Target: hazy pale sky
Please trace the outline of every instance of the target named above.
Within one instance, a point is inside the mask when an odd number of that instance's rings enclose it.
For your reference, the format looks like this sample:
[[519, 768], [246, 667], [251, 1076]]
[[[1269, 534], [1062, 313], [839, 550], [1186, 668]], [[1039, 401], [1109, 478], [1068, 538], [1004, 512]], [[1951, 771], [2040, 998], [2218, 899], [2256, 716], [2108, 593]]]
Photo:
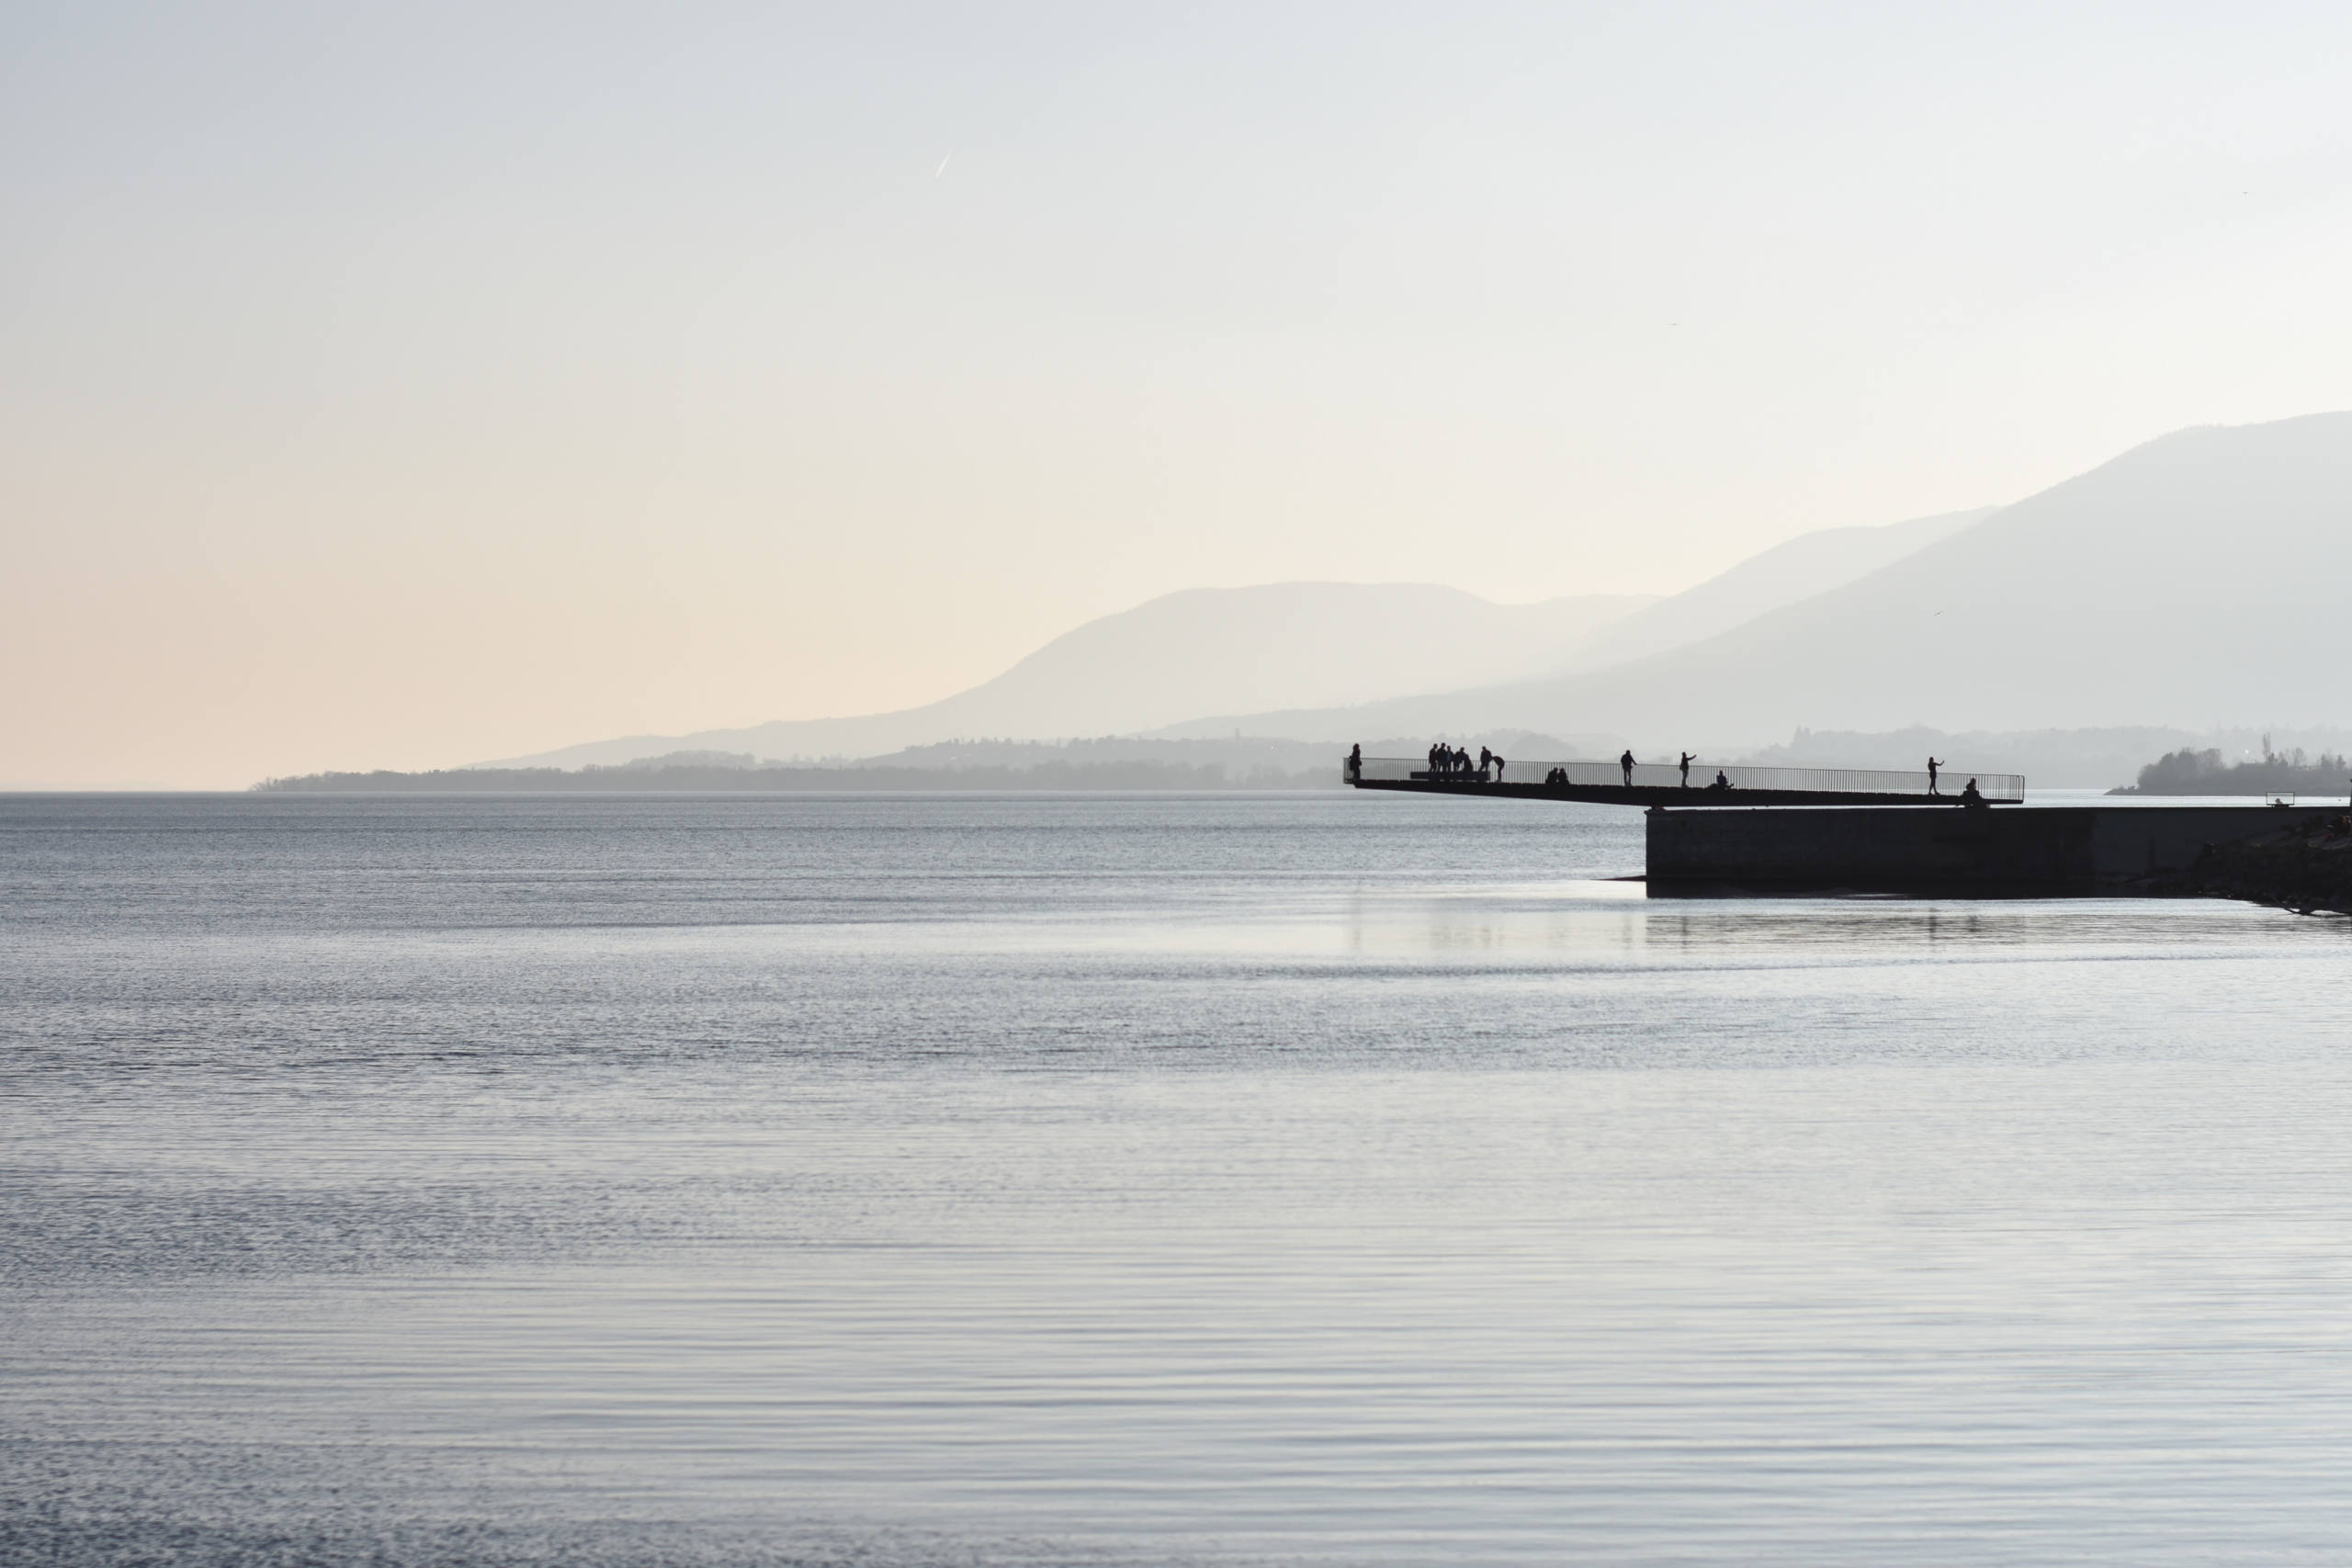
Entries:
[[51, 6], [20, 1], [0, 13], [0, 784], [225, 784], [314, 768], [441, 765], [613, 735], [870, 711], [930, 700], [986, 677], [1070, 625], [1179, 587], [1302, 578], [1446, 582], [1503, 600], [1684, 587], [1792, 533], [2012, 500], [2170, 428], [2352, 407], [2352, 10], [2326, 6]]

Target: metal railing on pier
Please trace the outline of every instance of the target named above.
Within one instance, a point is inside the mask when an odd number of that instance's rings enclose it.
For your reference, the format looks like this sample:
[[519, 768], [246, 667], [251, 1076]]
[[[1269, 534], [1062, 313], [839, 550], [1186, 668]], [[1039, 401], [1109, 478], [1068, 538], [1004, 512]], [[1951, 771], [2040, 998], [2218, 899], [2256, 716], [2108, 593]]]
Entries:
[[1495, 771], [1432, 772], [1427, 758], [1364, 758], [1360, 777], [1365, 782], [1538, 784], [1563, 780], [1577, 788], [1685, 789], [1699, 796], [1748, 791], [1959, 796], [1972, 779], [1987, 800], [2016, 801], [2023, 798], [2024, 776], [1943, 767], [1932, 784], [1927, 772], [1709, 765], [1695, 761], [1686, 774], [1676, 763], [1634, 763], [1629, 775], [1618, 761], [1510, 759], [1498, 777]]

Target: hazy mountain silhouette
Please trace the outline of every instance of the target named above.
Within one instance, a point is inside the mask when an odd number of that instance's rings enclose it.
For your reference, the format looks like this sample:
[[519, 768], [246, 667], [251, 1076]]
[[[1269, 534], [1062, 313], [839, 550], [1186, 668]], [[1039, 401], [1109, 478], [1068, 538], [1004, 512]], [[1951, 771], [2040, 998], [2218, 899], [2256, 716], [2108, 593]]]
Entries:
[[1208, 722], [1304, 738], [1471, 730], [1503, 726], [1623, 732], [1648, 748], [1698, 744], [1724, 750], [1780, 739], [1799, 725], [1873, 731], [1923, 723], [1957, 730], [2131, 723], [2204, 728], [2233, 722], [2334, 723], [2352, 714], [2352, 413], [2326, 413], [2261, 425], [2187, 429], [2132, 450], [1844, 586], [1760, 615], [1726, 633], [1601, 670], [1336, 711], [1274, 713]]
[[1053, 640], [989, 682], [925, 706], [887, 714], [596, 742], [481, 766], [604, 766], [684, 750], [745, 751], [774, 758], [863, 756], [971, 736], [1035, 739], [1132, 733], [1205, 713], [1286, 706], [1335, 706], [1557, 671], [1589, 636], [1655, 602], [1645, 595], [1588, 595], [1521, 605], [1500, 605], [1462, 591], [1432, 585], [1295, 582], [1244, 588], [1187, 590], [1084, 625]]
[[1763, 614], [1850, 582], [1992, 515], [1998, 508], [1986, 507], [1883, 525], [1862, 525], [1817, 530], [1783, 542], [1690, 589], [1660, 601], [1600, 631], [1575, 650], [1575, 668], [1602, 668], [1697, 641], [1730, 630]]
[[[1780, 606], [1851, 581], [1990, 514], [1986, 508], [1892, 525], [1818, 530], [1782, 543], [1676, 596], [1585, 596], [1505, 606], [1457, 590], [1429, 585], [1297, 583], [1175, 592], [1073, 629], [985, 684], [922, 707], [879, 715], [612, 739], [484, 764], [503, 767], [610, 765], [688, 749], [747, 751], [772, 758], [863, 757], [961, 738], [1044, 739], [1160, 731], [1183, 738], [1230, 736], [1240, 715], [1276, 709], [1336, 710], [1401, 696], [1598, 667], [1718, 633]], [[1237, 724], [1253, 734], [1283, 734], [1247, 717]]]

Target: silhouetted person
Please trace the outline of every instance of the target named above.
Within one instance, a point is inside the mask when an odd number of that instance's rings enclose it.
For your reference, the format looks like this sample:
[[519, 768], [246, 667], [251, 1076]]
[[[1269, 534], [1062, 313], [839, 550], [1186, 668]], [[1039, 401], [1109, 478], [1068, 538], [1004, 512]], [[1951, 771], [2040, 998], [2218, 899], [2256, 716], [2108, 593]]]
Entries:
[[1633, 782], [1633, 773], [1634, 765], [1634, 757], [1628, 749], [1621, 755], [1620, 763], [1625, 787], [1631, 788]]
[[1939, 794], [1938, 777], [1942, 762], [1931, 756], [1928, 759], [1927, 767], [1929, 782], [1929, 794]]
[[1972, 777], [1967, 783], [1961, 793], [1960, 798], [1964, 807], [1984, 807], [1986, 803], [1979, 789], [1977, 780]]
[[1363, 760], [1360, 742], [1352, 746], [1346, 763], [1346, 773], [1349, 783], [1360, 782]]
[[1493, 754], [1492, 761], [1495, 782], [1501, 783], [1506, 761], [1500, 753]]
[[1680, 774], [1680, 786], [1686, 790], [1689, 786], [1689, 778], [1690, 764], [1696, 759], [1694, 754], [1685, 752], [1680, 754], [1679, 769]]
[[1479, 774], [1483, 775], [1492, 767], [1493, 757], [1489, 749], [1483, 746], [1479, 754], [1478, 768]]
[[1714, 782], [1709, 788], [1715, 791], [1728, 791], [1731, 787], [1724, 773], [1719, 770]]

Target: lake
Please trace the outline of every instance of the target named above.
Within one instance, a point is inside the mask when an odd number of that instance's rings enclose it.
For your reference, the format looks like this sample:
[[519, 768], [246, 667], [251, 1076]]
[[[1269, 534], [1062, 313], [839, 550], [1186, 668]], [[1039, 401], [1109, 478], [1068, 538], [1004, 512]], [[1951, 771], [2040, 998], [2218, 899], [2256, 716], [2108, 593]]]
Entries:
[[1280, 795], [583, 797], [0, 796], [0, 1560], [67, 1563], [1127, 1564], [2330, 1562], [2352, 1550], [2352, 923], [2209, 901], [1650, 900], [1639, 882], [1640, 814], [1612, 807], [1307, 792]]

